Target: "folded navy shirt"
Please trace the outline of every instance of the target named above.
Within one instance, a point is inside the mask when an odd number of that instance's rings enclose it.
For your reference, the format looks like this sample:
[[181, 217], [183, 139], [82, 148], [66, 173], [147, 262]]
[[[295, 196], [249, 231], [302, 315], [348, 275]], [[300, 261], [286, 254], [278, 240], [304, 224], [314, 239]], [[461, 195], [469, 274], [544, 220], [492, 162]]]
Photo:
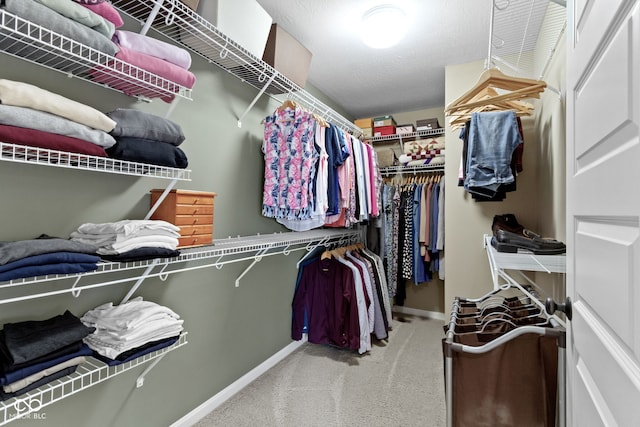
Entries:
[[102, 259], [114, 262], [129, 262], [147, 260], [157, 258], [172, 258], [180, 255], [180, 251], [167, 248], [153, 247], [140, 247], [123, 253], [110, 255], [101, 255]]
[[90, 356], [93, 354], [93, 350], [87, 345], [83, 343], [79, 350], [57, 356], [45, 361], [35, 362], [8, 372], [5, 372], [4, 375], [0, 376], [0, 385], [3, 386], [13, 383], [29, 376], [77, 357], [82, 356]]
[[69, 252], [56, 252], [38, 255], [30, 256], [0, 266], [0, 282], [22, 278], [39, 276], [51, 274], [69, 274], [93, 271], [97, 269], [97, 263], [101, 260], [97, 255]]
[[42, 235], [37, 238], [33, 239], [14, 241], [4, 241], [0, 242], [0, 265], [4, 265], [8, 263], [23, 259], [27, 257], [44, 254], [59, 252], [71, 252], [96, 255], [97, 247], [95, 246], [66, 239]]

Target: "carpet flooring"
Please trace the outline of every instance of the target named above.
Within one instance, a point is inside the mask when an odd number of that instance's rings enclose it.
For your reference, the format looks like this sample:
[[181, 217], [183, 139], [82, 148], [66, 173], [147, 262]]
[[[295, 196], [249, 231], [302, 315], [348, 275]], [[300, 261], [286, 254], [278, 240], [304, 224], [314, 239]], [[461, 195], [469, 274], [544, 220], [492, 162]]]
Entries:
[[432, 320], [410, 315], [394, 313], [393, 328], [387, 341], [373, 342], [371, 351], [363, 355], [331, 347], [307, 343], [279, 363], [197, 423], [195, 427], [379, 427], [438, 427], [446, 425], [443, 363], [441, 340], [444, 336], [442, 320]]

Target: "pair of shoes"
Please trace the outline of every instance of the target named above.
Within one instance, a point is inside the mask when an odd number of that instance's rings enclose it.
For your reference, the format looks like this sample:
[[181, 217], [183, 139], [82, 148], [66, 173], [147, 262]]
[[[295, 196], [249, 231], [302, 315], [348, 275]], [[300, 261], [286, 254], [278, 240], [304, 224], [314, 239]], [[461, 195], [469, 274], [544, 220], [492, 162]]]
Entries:
[[508, 231], [512, 233], [524, 235], [525, 228], [520, 224], [518, 222], [514, 214], [508, 213], [509, 214], [496, 215], [493, 217], [492, 228], [493, 235], [496, 236], [498, 230], [503, 230]]
[[530, 251], [537, 255], [552, 255], [561, 254], [566, 252], [566, 246], [563, 242], [549, 238], [543, 238], [529, 230], [525, 230], [526, 235], [513, 233], [505, 230], [497, 230], [496, 235], [492, 237], [491, 244], [498, 252], [517, 253], [519, 249]]

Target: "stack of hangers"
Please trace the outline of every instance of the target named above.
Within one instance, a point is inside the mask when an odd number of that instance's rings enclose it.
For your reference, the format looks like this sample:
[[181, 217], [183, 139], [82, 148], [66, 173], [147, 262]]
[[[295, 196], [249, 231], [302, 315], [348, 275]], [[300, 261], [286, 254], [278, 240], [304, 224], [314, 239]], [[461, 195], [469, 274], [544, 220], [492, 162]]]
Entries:
[[484, 71], [475, 85], [461, 96], [446, 107], [445, 114], [449, 119], [452, 129], [460, 128], [468, 121], [474, 112], [481, 112], [514, 110], [517, 116], [531, 115], [534, 109], [533, 105], [521, 100], [529, 98], [538, 98], [547, 86], [544, 81], [531, 79], [508, 76], [497, 69], [492, 68]]

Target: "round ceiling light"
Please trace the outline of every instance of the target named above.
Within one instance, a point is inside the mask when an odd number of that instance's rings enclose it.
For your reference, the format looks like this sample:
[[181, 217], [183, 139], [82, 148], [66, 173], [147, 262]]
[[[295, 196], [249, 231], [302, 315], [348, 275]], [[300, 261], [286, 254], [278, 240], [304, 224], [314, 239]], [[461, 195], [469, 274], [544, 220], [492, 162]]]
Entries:
[[363, 16], [361, 24], [361, 36], [364, 43], [371, 47], [379, 49], [391, 47], [396, 44], [403, 38], [407, 31], [408, 24], [406, 15], [403, 10], [393, 5], [387, 4], [377, 6], [367, 11]]

